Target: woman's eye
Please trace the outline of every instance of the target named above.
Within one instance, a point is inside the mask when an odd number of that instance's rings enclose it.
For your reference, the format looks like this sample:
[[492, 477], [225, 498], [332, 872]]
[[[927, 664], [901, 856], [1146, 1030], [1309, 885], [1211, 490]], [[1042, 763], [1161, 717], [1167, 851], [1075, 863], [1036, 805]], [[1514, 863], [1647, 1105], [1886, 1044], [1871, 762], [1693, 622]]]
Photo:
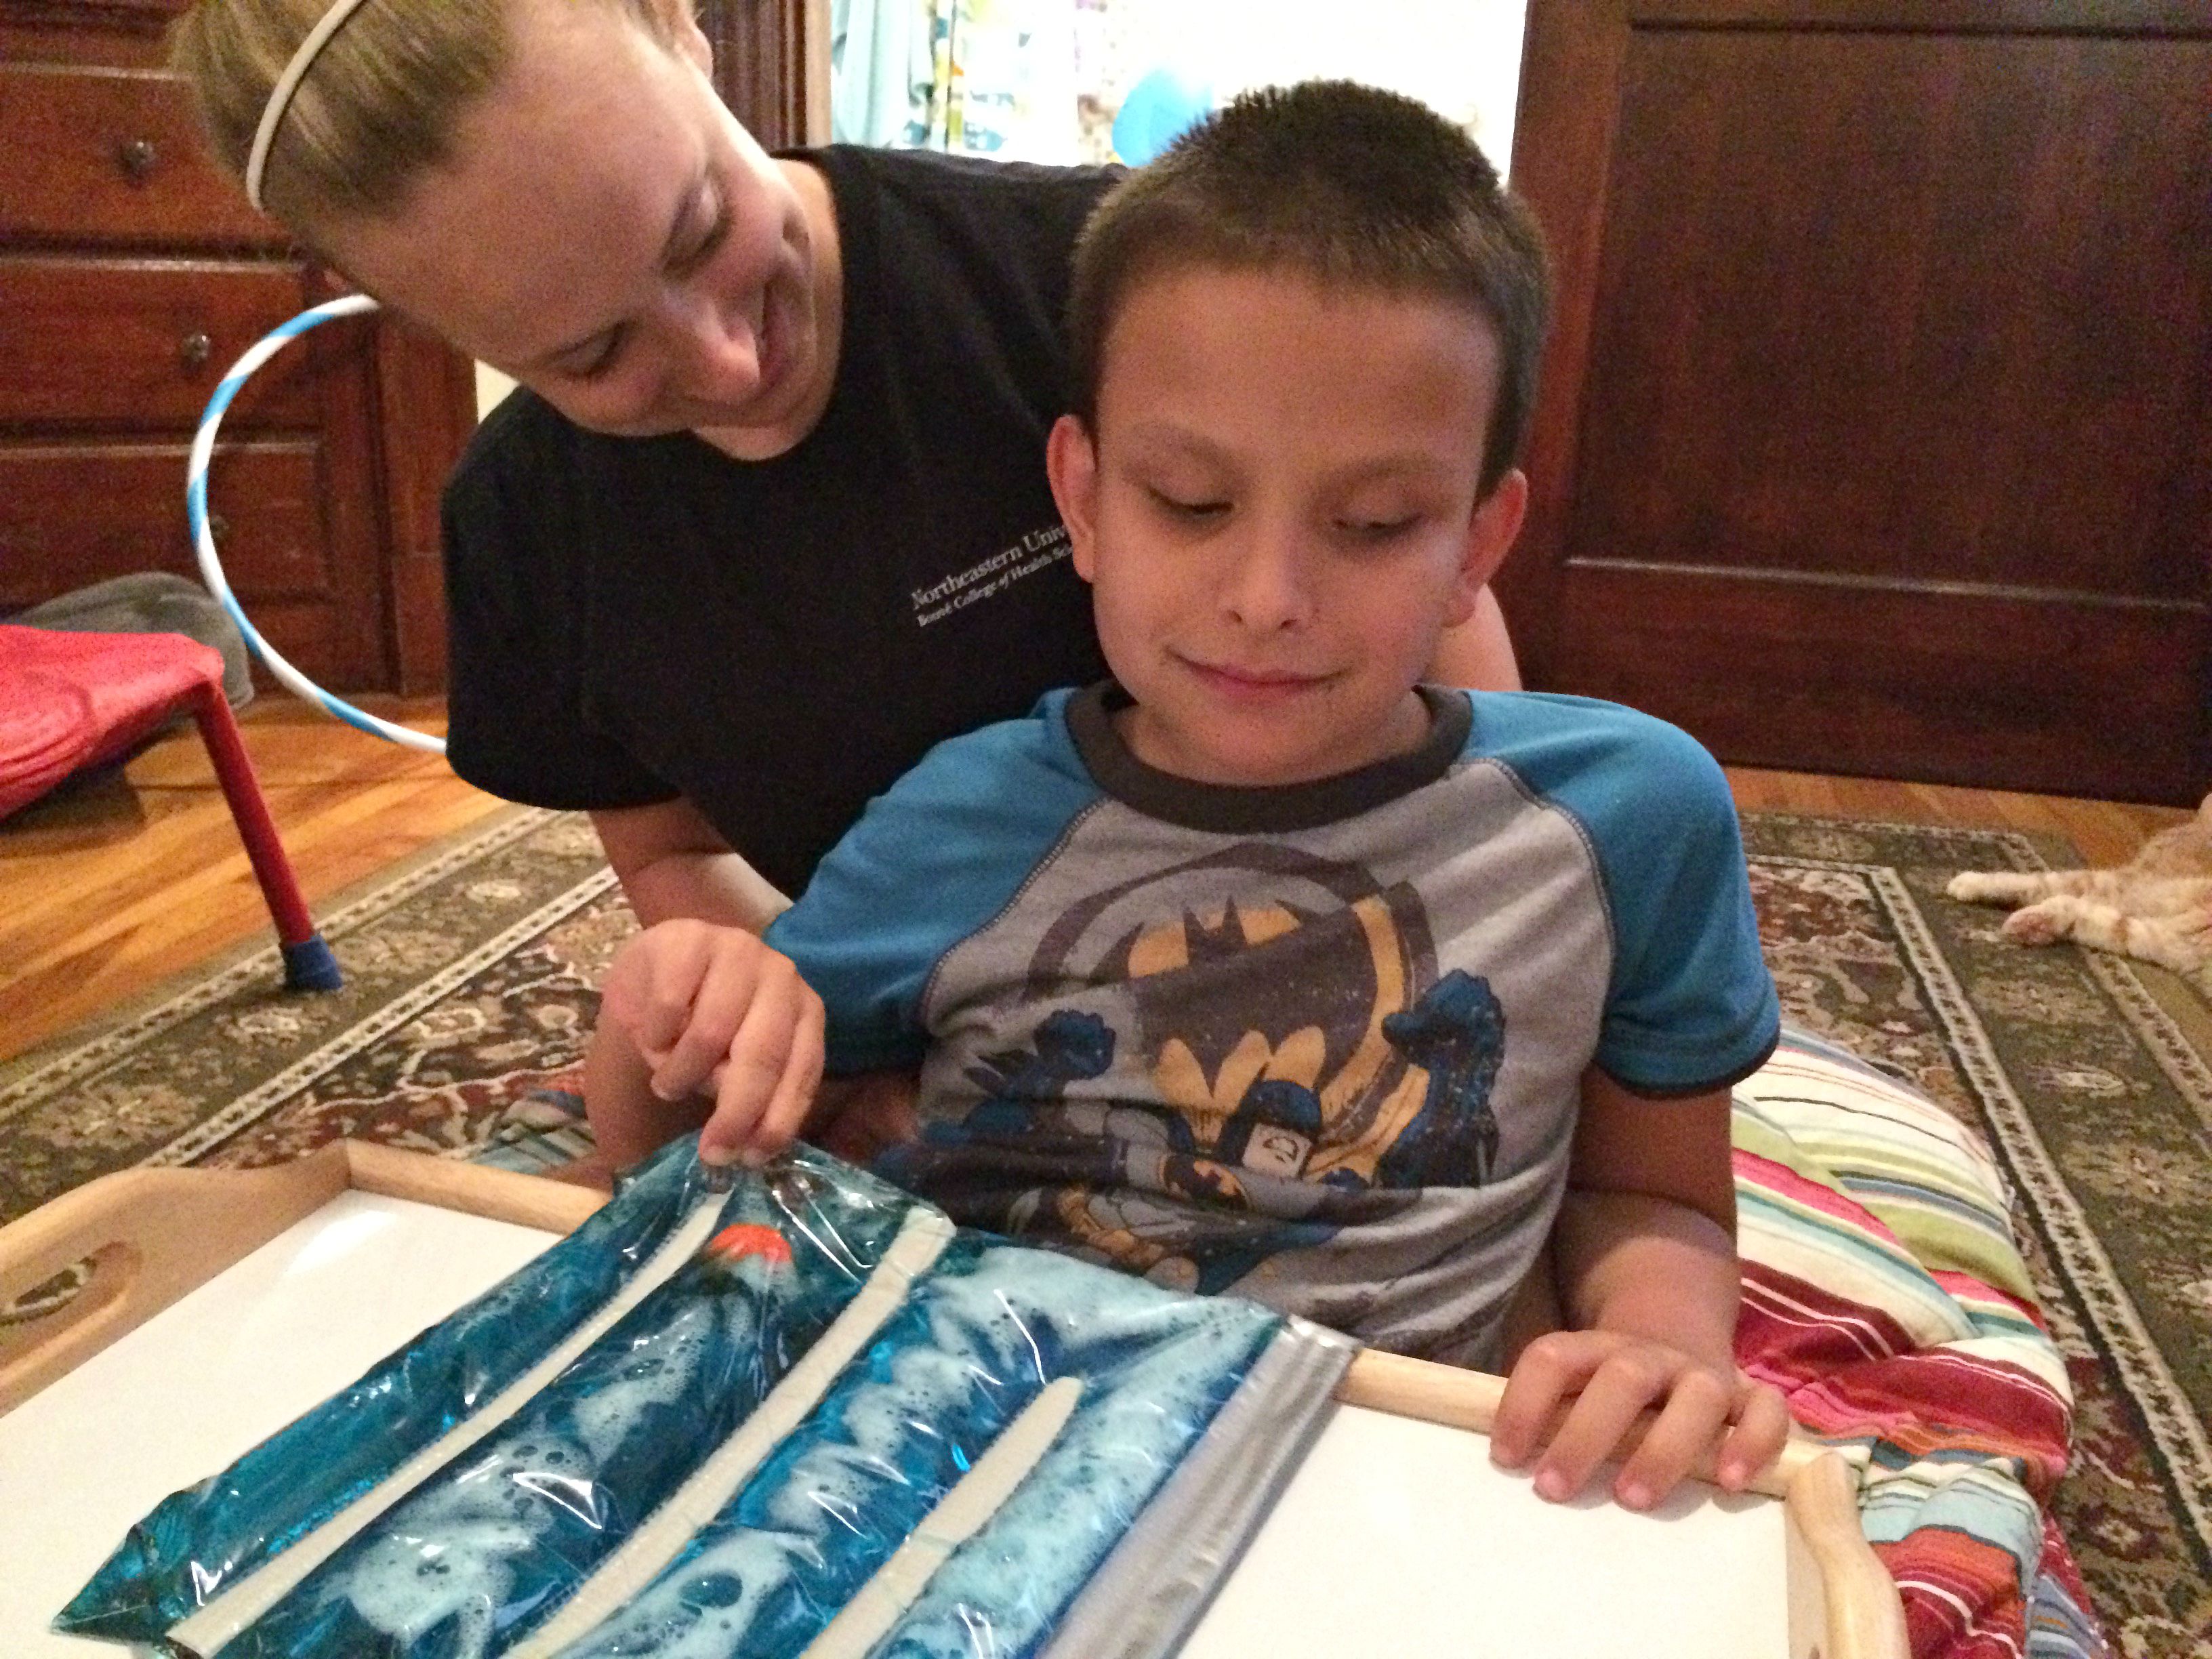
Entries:
[[726, 240], [732, 225], [733, 215], [727, 198], [717, 192], [713, 200], [712, 216], [690, 247], [669, 266], [669, 274], [678, 276], [687, 276], [706, 264]]
[[608, 331], [602, 343], [586, 358], [569, 366], [566, 372], [570, 379], [589, 381], [603, 378], [612, 368], [621, 350], [624, 330], [618, 328]]

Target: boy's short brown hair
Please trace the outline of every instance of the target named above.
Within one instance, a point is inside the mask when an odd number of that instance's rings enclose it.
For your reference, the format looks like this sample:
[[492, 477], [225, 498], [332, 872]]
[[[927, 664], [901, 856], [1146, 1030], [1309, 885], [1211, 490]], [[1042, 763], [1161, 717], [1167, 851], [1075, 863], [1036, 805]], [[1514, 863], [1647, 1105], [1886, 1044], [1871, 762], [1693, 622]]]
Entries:
[[1516, 462], [1528, 423], [1549, 308], [1550, 281], [1540, 231], [1528, 207], [1508, 191], [1470, 137], [1424, 105], [1401, 95], [1340, 80], [1262, 89], [1237, 98], [1114, 188], [1094, 210], [1076, 246], [1069, 317], [1077, 415], [1094, 427], [1104, 343], [1120, 311], [1136, 285], [1166, 270], [1197, 266], [1303, 271], [1321, 283], [1443, 298], [1471, 305], [1494, 328], [1501, 349], [1500, 382], [1486, 441], [1480, 489], [1486, 495]]

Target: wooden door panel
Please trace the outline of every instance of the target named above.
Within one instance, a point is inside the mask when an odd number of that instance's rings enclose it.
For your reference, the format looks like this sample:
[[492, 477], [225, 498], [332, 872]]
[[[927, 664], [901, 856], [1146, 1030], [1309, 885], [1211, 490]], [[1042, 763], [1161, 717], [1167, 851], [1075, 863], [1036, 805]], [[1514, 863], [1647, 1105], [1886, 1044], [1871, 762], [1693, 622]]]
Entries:
[[1971, 26], [1930, 5], [1535, 3], [1531, 9], [1514, 177], [1553, 236], [1562, 296], [1530, 450], [1531, 520], [1500, 586], [1533, 683], [1630, 700], [1683, 722], [1729, 760], [2193, 802], [2212, 771], [2205, 703], [2212, 671], [2212, 7], [2076, 6], [1981, 7]]
[[2212, 635], [2202, 611], [1975, 592], [1932, 605], [1923, 593], [1886, 586], [1845, 586], [1592, 563], [1571, 568], [1560, 587], [1567, 610], [1600, 622], [1572, 631], [1562, 644], [1559, 677], [1577, 691], [1639, 707], [1703, 736], [1735, 763], [1879, 776], [1899, 776], [1899, 756], [1910, 755], [1915, 781], [1992, 787], [1991, 779], [2061, 775], [2067, 793], [2142, 801], [2172, 796], [2173, 733], [2192, 732], [2202, 717], [2201, 672]]

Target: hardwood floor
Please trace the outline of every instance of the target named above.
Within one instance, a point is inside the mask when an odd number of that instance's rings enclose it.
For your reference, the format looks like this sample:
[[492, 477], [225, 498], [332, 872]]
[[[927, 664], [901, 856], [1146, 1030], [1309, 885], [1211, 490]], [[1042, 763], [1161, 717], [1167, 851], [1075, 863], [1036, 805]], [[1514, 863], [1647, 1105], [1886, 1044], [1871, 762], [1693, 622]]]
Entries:
[[[70, 787], [0, 823], [0, 1060], [123, 1001], [220, 951], [271, 931], [267, 912], [202, 745], [189, 726], [162, 739], [128, 764], [124, 776]], [[500, 803], [455, 778], [441, 759], [356, 732], [276, 693], [244, 710], [240, 723], [268, 803], [311, 908], [337, 890], [483, 817]], [[443, 703], [366, 700], [376, 713], [428, 731], [443, 731]]]
[[[125, 777], [67, 791], [0, 823], [0, 1060], [140, 994], [171, 975], [270, 929], [266, 912], [202, 749], [189, 729], [162, 740], [129, 765]], [[266, 796], [311, 906], [359, 878], [477, 820], [499, 803], [453, 777], [441, 759], [367, 737], [281, 696], [268, 696], [247, 710], [241, 723]], [[2124, 860], [2145, 835], [2188, 816], [2175, 809], [1893, 781], [1735, 769], [1729, 773], [1740, 808], [2051, 832], [2069, 839], [2094, 864]], [[432, 732], [443, 730], [442, 703], [383, 702], [374, 711]]]

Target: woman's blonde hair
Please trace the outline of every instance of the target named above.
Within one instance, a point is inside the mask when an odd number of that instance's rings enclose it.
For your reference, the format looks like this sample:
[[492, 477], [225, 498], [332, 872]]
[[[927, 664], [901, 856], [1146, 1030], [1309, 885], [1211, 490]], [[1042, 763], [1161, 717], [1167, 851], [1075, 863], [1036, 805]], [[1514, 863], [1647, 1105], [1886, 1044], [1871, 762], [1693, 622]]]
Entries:
[[[366, 0], [322, 48], [296, 90], [276, 133], [264, 175], [263, 200], [273, 216], [299, 228], [392, 210], [422, 171], [450, 158], [457, 123], [469, 104], [499, 82], [511, 56], [511, 9], [520, 3], [605, 5], [630, 14], [664, 45], [672, 45], [690, 12], [688, 0]], [[173, 25], [168, 45], [171, 64], [188, 80], [214, 156], [233, 176], [243, 179], [256, 129], [277, 78], [332, 0], [199, 0]]]

